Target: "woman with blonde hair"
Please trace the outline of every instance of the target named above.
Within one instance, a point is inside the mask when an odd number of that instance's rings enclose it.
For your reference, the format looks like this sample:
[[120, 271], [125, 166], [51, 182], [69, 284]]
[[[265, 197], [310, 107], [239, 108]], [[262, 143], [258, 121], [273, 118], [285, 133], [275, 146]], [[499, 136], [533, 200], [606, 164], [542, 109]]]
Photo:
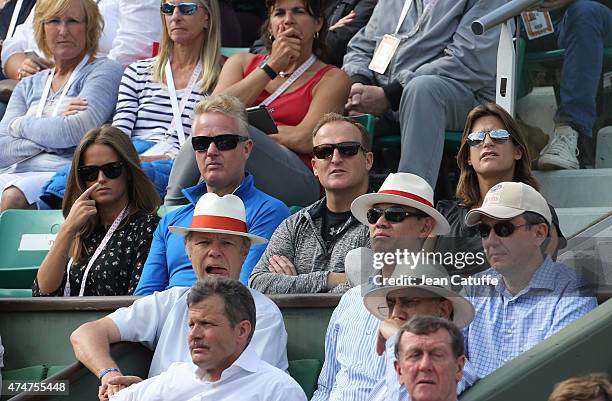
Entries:
[[[461, 253], [481, 253], [477, 258], [478, 262], [470, 264], [456, 270], [456, 266], [447, 266], [451, 273], [470, 275], [489, 267], [483, 252], [481, 239], [476, 228], [465, 226], [465, 217], [468, 211], [481, 205], [487, 192], [497, 183], [510, 181], [526, 183], [539, 191], [539, 185], [531, 170], [531, 158], [523, 131], [514, 119], [501, 107], [494, 103], [486, 103], [473, 108], [468, 115], [457, 157], [460, 175], [456, 191], [456, 199], [439, 201], [436, 208], [448, 220], [452, 231], [446, 236], [438, 238], [435, 248], [440, 251], [452, 251], [456, 254]], [[555, 258], [559, 245], [564, 246], [565, 242], [560, 230], [557, 216], [551, 205], [554, 225], [551, 229], [551, 238], [546, 249], [547, 253]]]
[[[41, 187], [59, 168], [70, 163], [73, 151], [87, 130], [99, 126], [112, 117], [122, 70], [119, 64], [105, 58], [95, 58], [104, 23], [95, 0], [39, 0], [36, 7], [34, 22], [36, 40], [45, 57], [53, 59], [55, 67], [24, 78], [17, 85], [9, 101], [6, 112], [0, 124], [0, 210], [11, 208], [31, 208], [37, 206]], [[89, 104], [86, 110], [65, 114], [75, 107], [71, 104], [75, 98], [86, 98]]]
[[159, 218], [156, 213], [161, 201], [151, 182], [141, 168], [136, 150], [126, 135], [115, 127], [105, 126], [88, 131], [75, 151], [69, 175], [63, 206], [64, 221], [52, 247], [40, 266], [33, 287], [33, 296], [54, 295], [74, 296], [93, 295], [128, 295], [133, 293], [139, 280]]

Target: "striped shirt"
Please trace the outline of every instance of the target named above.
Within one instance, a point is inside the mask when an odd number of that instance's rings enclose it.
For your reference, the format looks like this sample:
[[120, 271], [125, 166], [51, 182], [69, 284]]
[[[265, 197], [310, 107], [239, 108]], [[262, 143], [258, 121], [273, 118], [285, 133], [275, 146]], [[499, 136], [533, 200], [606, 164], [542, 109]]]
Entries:
[[375, 384], [383, 377], [385, 369], [385, 359], [376, 354], [375, 348], [379, 324], [379, 320], [367, 311], [364, 305], [362, 293], [366, 293], [366, 287], [358, 286], [351, 289], [344, 294], [332, 315], [327, 330], [325, 341], [325, 361], [318, 382], [318, 388], [313, 395], [311, 401], [342, 401], [346, 400], [357, 401], [365, 401]]
[[[173, 116], [169, 93], [166, 86], [152, 79], [152, 66], [155, 58], [133, 62], [125, 69], [120, 85], [116, 110], [112, 125], [120, 129], [135, 139], [147, 140], [156, 143], [165, 141]], [[186, 137], [190, 136], [193, 111], [196, 104], [205, 96], [195, 88], [189, 95], [189, 97], [181, 116], [184, 132]], [[178, 137], [174, 128], [167, 139], [173, 147], [173, 153], [178, 152], [179, 148]], [[177, 90], [177, 100], [179, 104], [183, 95], [188, 89]]]
[[467, 297], [475, 307], [475, 317], [471, 324], [464, 330], [466, 354], [476, 369], [479, 377], [484, 377], [515, 357], [528, 350], [596, 307], [596, 299], [585, 292], [574, 271], [563, 264], [555, 263], [548, 257], [536, 271], [527, 286], [514, 297], [506, 288], [502, 276], [493, 269], [489, 269], [473, 277], [487, 275], [498, 278], [498, 285], [466, 287]]

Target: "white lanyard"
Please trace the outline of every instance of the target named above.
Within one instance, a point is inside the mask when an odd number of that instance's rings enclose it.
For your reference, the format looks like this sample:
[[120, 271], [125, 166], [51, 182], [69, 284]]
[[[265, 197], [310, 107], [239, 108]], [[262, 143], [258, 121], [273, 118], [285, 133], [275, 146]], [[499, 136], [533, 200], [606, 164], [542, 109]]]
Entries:
[[182, 114], [187, 102], [189, 99], [202, 70], [202, 66], [200, 60], [199, 60], [194, 69], [187, 87], [181, 99], [180, 105], [179, 106], [172, 72], [170, 64], [170, 60], [168, 60], [165, 66], [165, 75], [173, 114], [173, 118], [169, 128], [168, 129], [168, 134], [174, 129], [177, 133], [179, 145], [181, 148], [185, 141], [185, 135], [182, 122]]
[[[55, 106], [51, 115], [52, 117], [56, 116], [68, 90], [74, 81], [78, 73], [87, 63], [89, 59], [89, 55], [86, 55], [79, 63], [76, 67], [72, 72], [67, 81], [64, 85], [61, 95]], [[37, 110], [36, 117], [38, 118], [42, 117], [44, 109], [51, 87], [53, 79], [55, 72], [55, 67], [49, 73], [41, 98], [38, 105]]]
[[4, 40], [7, 40], [11, 38], [14, 34], [16, 28], [18, 17], [22, 7], [23, 0], [17, 0], [9, 25], [9, 27]]
[[270, 104], [283, 93], [284, 93], [289, 86], [294, 82], [309, 68], [316, 62], [316, 57], [313, 53], [301, 66], [292, 73], [290, 78], [286, 81], [273, 93], [260, 103], [260, 105], [268, 106]]
[[400, 17], [395, 30], [394, 32], [395, 36], [399, 31], [406, 17], [408, 12], [413, 4], [413, 0], [405, 0], [400, 16]]
[[[125, 216], [128, 214], [129, 206], [126, 206], [120, 213], [109, 228], [106, 234], [90, 259], [85, 270], [80, 287], [79, 296], [83, 296], [88, 275], [93, 264], [102, 251], [103, 251], [111, 237], [114, 233]], [[73, 258], [71, 258], [68, 263], [66, 271], [66, 283], [64, 291], [64, 296], [70, 296], [70, 277], [69, 273], [73, 263]]]

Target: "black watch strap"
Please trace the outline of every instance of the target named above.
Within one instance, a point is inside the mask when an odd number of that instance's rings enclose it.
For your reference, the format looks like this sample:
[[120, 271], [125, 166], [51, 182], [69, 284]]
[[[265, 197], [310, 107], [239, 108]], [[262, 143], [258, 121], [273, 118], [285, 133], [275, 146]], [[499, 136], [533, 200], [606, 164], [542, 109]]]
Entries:
[[259, 67], [261, 69], [269, 76], [271, 80], [275, 79], [277, 77], [278, 73], [273, 70], [267, 63], [265, 60]]

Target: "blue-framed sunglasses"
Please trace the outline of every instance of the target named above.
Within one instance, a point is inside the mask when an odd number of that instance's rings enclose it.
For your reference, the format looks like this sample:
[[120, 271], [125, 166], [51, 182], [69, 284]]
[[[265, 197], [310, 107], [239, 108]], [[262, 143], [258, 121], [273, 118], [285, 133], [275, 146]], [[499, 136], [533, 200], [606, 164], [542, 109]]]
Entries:
[[508, 131], [504, 129], [495, 129], [487, 132], [483, 131], [473, 132], [468, 135], [467, 142], [471, 147], [478, 146], [483, 143], [487, 134], [494, 143], [499, 144], [503, 144], [511, 137]]
[[170, 15], [174, 14], [174, 9], [178, 7], [179, 11], [182, 15], [190, 15], [194, 14], [197, 10], [199, 6], [197, 3], [187, 2], [176, 3], [178, 4], [168, 3], [164, 3], [160, 5], [160, 10], [163, 14]]

